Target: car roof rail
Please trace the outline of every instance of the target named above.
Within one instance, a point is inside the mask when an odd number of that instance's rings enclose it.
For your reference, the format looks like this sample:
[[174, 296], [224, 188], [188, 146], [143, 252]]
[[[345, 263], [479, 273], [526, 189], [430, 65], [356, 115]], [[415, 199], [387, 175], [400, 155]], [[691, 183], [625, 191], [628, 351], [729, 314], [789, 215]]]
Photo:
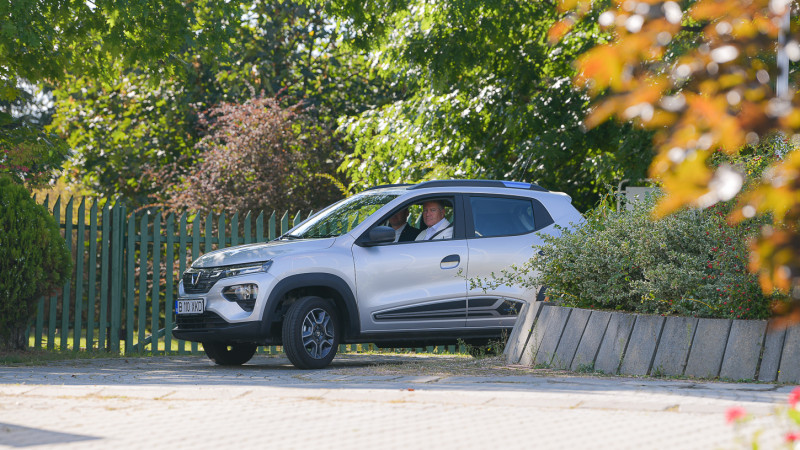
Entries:
[[386, 188], [403, 187], [412, 186], [411, 184], [405, 183], [400, 183], [398, 184], [387, 184], [370, 187], [360, 192], [364, 192], [379, 189]]
[[410, 190], [440, 187], [485, 187], [508, 188], [526, 189], [536, 191], [549, 192], [548, 190], [534, 183], [496, 180], [434, 180], [432, 181], [423, 182], [408, 188]]

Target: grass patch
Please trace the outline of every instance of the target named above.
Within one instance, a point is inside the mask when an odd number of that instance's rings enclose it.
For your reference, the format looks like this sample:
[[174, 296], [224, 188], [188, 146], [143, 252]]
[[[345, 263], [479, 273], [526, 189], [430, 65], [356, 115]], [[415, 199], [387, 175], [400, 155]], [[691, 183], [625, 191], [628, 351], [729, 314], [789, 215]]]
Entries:
[[41, 365], [56, 361], [86, 360], [104, 358], [118, 358], [122, 356], [106, 352], [85, 352], [87, 351], [75, 352], [70, 351], [66, 352], [39, 349], [30, 349], [23, 351], [0, 351], [0, 366], [31, 365]]

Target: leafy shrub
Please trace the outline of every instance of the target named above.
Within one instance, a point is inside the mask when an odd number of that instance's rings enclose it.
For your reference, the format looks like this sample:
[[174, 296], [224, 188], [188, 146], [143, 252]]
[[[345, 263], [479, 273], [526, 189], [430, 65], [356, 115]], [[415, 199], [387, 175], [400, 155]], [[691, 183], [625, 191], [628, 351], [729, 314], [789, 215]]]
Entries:
[[0, 176], [0, 348], [24, 349], [27, 343], [24, 338], [24, 331], [35, 310], [35, 302], [41, 296], [57, 290], [69, 278], [72, 268], [71, 257], [54, 219], [44, 207], [35, 203], [25, 188], [12, 182], [10, 178]]
[[633, 312], [727, 318], [757, 319], [769, 317], [770, 298], [763, 295], [756, 277], [747, 271], [748, 253], [746, 240], [759, 229], [754, 223], [731, 226], [726, 221], [726, 206], [721, 205], [702, 211], [683, 211], [658, 221], [650, 219], [655, 198], [632, 205], [632, 210], [614, 211], [603, 205], [586, 214], [586, 222], [571, 230], [565, 229], [559, 237], [544, 236], [545, 246], [523, 267], [515, 267], [489, 283], [515, 283], [532, 287], [546, 284], [548, 300], [567, 306], [609, 309]]
[[[275, 99], [258, 97], [241, 104], [223, 103], [201, 117], [200, 123], [209, 131], [195, 146], [201, 158], [180, 181], [167, 187], [162, 194], [164, 203], [175, 209], [189, 209], [205, 211], [253, 211], [273, 209], [284, 210], [291, 207], [304, 209], [321, 207], [341, 198], [334, 175], [342, 150], [339, 141], [312, 119], [295, 108], [282, 108]], [[175, 173], [165, 173], [165, 179], [176, 179]]]

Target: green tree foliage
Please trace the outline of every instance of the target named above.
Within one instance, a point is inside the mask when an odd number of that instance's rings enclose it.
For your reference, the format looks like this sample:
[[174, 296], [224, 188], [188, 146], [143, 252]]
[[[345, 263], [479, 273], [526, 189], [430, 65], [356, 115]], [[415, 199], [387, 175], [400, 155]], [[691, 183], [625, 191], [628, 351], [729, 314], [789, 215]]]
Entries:
[[366, 3], [353, 0], [337, 0], [328, 5], [330, 12], [350, 19], [357, 41], [371, 49], [375, 66], [406, 89], [406, 97], [343, 120], [342, 127], [355, 143], [355, 151], [342, 168], [360, 185], [412, 181], [427, 177], [429, 172], [446, 166], [449, 177], [508, 178], [538, 182], [547, 187], [569, 192], [578, 206], [584, 208], [596, 202], [604, 184], [627, 178], [636, 180], [645, 178], [652, 151], [648, 133], [632, 126], [612, 124], [586, 132], [581, 122], [588, 108], [588, 96], [571, 85], [575, 57], [594, 43], [605, 39], [592, 19], [575, 25], [581, 30], [554, 46], [548, 45], [548, 30], [560, 17], [553, 2], [524, 2], [512, 0], [383, 1]]
[[183, 62], [173, 56], [184, 49], [188, 43], [193, 46], [210, 46], [221, 52], [227, 45], [227, 40], [220, 37], [227, 35], [226, 19], [232, 8], [228, 2], [186, 2], [179, 0], [147, 0], [135, 2], [52, 0], [5, 0], [0, 3], [0, 16], [5, 18], [0, 26], [0, 100], [10, 100], [17, 97], [18, 82], [23, 79], [33, 83], [44, 80], [59, 81], [69, 72], [108, 78], [113, 75], [112, 66], [118, 62], [127, 67], [134, 67], [156, 74], [174, 72]]
[[0, 69], [0, 173], [5, 172], [35, 183], [49, 176], [52, 169], [58, 165], [67, 153], [67, 147], [52, 134], [42, 129], [43, 124], [18, 115], [18, 104], [26, 100], [25, 83], [59, 85], [69, 74], [78, 74], [94, 80], [111, 80], [117, 67], [131, 67], [158, 80], [178, 72], [187, 63], [177, 56], [188, 46], [203, 46], [222, 54], [227, 47], [230, 28], [225, 20], [233, 6], [230, 2], [187, 2], [180, 0], [148, 0], [132, 2], [52, 0], [1, 0], [0, 5]]
[[52, 171], [59, 167], [67, 150], [65, 142], [53, 133], [45, 131], [43, 127], [50, 121], [49, 107], [46, 95], [40, 91], [31, 92], [30, 90], [20, 89], [19, 96], [12, 100], [0, 100], [0, 174], [8, 174], [19, 182], [24, 182], [30, 187], [39, 187], [50, 179]]
[[207, 211], [255, 211], [272, 209], [283, 210], [290, 208], [314, 208], [323, 206], [340, 197], [338, 190], [328, 179], [316, 175], [334, 172], [336, 164], [332, 158], [341, 153], [336, 140], [318, 126], [312, 118], [296, 112], [291, 108], [283, 109], [274, 98], [258, 98], [242, 104], [223, 103], [201, 119], [201, 123], [208, 126], [210, 132], [197, 144], [200, 162], [188, 172], [182, 180], [167, 188], [164, 201], [174, 208]]
[[181, 76], [155, 81], [152, 74], [119, 66], [112, 82], [102, 83], [91, 77], [71, 76], [69, 84], [55, 92], [59, 103], [54, 126], [66, 137], [74, 153], [66, 165], [66, 177], [91, 191], [107, 195], [121, 193], [141, 205], [154, 201], [154, 194], [161, 193], [163, 182], [175, 183], [177, 179], [150, 178], [149, 174], [160, 173], [162, 167], [177, 164], [182, 170], [171, 173], [184, 173], [198, 162], [195, 145], [207, 131], [199, 121], [199, 116], [221, 102], [243, 104], [260, 96], [277, 97], [283, 106], [301, 105], [306, 115], [315, 118], [325, 132], [332, 135], [335, 125], [335, 118], [344, 114], [354, 114], [394, 96], [394, 90], [373, 73], [364, 54], [349, 47], [348, 38], [341, 25], [326, 18], [321, 11], [291, 2], [257, 2], [253, 3], [236, 3], [225, 18], [233, 35], [227, 52], [219, 53], [214, 46], [193, 45], [179, 55], [185, 63]]
[[0, 348], [13, 349], [26, 349], [25, 330], [35, 310], [35, 303], [39, 297], [59, 289], [70, 276], [72, 268], [71, 256], [59, 231], [57, 224], [46, 208], [37, 204], [23, 186], [15, 183], [7, 176], [0, 176], [0, 275]]
[[193, 101], [198, 100], [195, 91], [188, 91], [168, 80], [163, 80], [153, 86], [148, 75], [132, 73], [113, 84], [104, 84], [86, 77], [75, 78], [63, 89], [56, 90], [57, 109], [54, 126], [74, 151], [64, 165], [64, 175], [68, 181], [79, 185], [87, 191], [110, 197], [119, 194], [130, 200], [134, 206], [153, 202], [147, 195], [160, 190], [162, 181], [148, 176], [153, 170], [188, 160], [192, 155], [197, 132], [197, 120]]

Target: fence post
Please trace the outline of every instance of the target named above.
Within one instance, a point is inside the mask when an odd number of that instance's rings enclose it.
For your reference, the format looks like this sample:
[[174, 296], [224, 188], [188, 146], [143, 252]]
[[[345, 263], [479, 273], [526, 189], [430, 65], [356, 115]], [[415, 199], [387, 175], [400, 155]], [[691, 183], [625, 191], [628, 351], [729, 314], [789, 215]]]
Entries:
[[205, 247], [204, 252], [207, 253], [213, 251], [213, 216], [211, 212], [209, 212], [205, 220]]
[[244, 236], [244, 244], [249, 244], [253, 242], [252, 238], [251, 229], [251, 213], [252, 212], [248, 211], [244, 219], [244, 224], [243, 228]]
[[108, 307], [109, 281], [109, 254], [111, 217], [109, 204], [107, 201], [103, 208], [102, 214], [101, 243], [101, 281], [100, 304], [100, 310], [98, 320], [98, 347], [110, 351], [110, 347], [107, 338], [107, 333], [108, 325], [107, 321]]
[[288, 231], [289, 227], [289, 215], [288, 210], [282, 215], [280, 226], [281, 224], [280, 235], [284, 234]]
[[133, 350], [134, 323], [135, 305], [135, 247], [136, 237], [135, 218], [136, 214], [133, 211], [127, 219], [127, 238], [126, 261], [126, 307], [125, 336], [125, 354], [130, 354]]
[[259, 214], [256, 219], [256, 234], [254, 238], [254, 242], [264, 242], [264, 215], [263, 210]]
[[[44, 295], [38, 299], [37, 306], [37, 313], [35, 323], [35, 327], [34, 348], [41, 349], [42, 347], [43, 327], [44, 323], [44, 312], [45, 306], [44, 299], [45, 301]], [[48, 205], [49, 199], [49, 195], [47, 195], [44, 200], [43, 205], [49, 213]]]
[[270, 216], [268, 220], [268, 224], [267, 237], [269, 241], [275, 240], [276, 236], [276, 214], [274, 210]]
[[90, 233], [89, 260], [88, 283], [87, 310], [87, 331], [86, 336], [87, 350], [94, 350], [94, 335], [96, 307], [97, 261], [97, 217], [98, 213], [97, 200], [94, 198], [90, 212]]
[[220, 213], [218, 220], [218, 249], [222, 249], [227, 247], [226, 230], [226, 216], [224, 211]]
[[109, 344], [115, 354], [120, 354], [120, 332], [122, 291], [123, 259], [124, 239], [122, 222], [121, 218], [125, 216], [125, 206], [118, 198], [112, 209], [112, 232], [111, 279], [112, 293], [111, 291], [110, 324], [110, 331]]
[[[76, 248], [76, 264], [75, 307], [75, 314], [73, 332], [73, 351], [80, 351], [80, 344], [82, 336], [83, 294], [83, 279], [85, 250], [84, 246], [85, 234], [85, 198], [82, 198], [78, 210], [78, 226]], [[90, 347], [87, 341], [87, 348]]]
[[154, 218], [153, 234], [152, 273], [153, 271], [152, 286], [151, 309], [151, 352], [155, 354], [159, 351], [158, 336], [160, 328], [160, 297], [161, 265], [160, 259], [161, 249], [161, 221], [162, 215], [159, 211]]
[[[50, 297], [49, 306], [48, 329], [48, 339], [47, 346], [48, 350], [54, 350], [57, 313], [57, 306], [58, 296], [54, 295]], [[58, 196], [54, 205], [53, 213], [56, 223], [60, 226], [61, 224], [60, 219], [61, 197]]]
[[165, 338], [164, 349], [165, 353], [171, 352], [172, 343], [173, 313], [174, 271], [174, 216], [171, 212], [167, 217], [166, 222], [166, 252], [165, 256], [166, 272], [165, 300], [164, 304], [165, 326]]
[[238, 211], [232, 216], [230, 226], [231, 246], [235, 246], [239, 244], [238, 232], [239, 220], [239, 216]]
[[[200, 231], [201, 227], [200, 221], [200, 217], [199, 212], [195, 217], [193, 224], [193, 234], [192, 257], [192, 262], [194, 262], [199, 256], [201, 237]], [[194, 355], [198, 350], [198, 346], [197, 342], [191, 342], [191, 351]], [[206, 220], [207, 228], [206, 226], [207, 232], [210, 228], [210, 221], [211, 215], [210, 212]], [[207, 247], [210, 252], [211, 245], [208, 241]]]
[[[182, 276], [186, 268], [187, 250], [187, 243], [188, 239], [187, 230], [187, 219], [186, 212], [183, 212], [180, 218], [179, 225], [179, 276]], [[179, 354], [184, 354], [186, 341], [178, 341], [178, 350]], [[193, 221], [193, 229], [200, 229], [195, 225], [199, 220], [199, 214], [195, 214]], [[199, 239], [197, 239], [198, 243]]]
[[149, 212], [145, 212], [140, 220], [140, 227], [139, 234], [141, 239], [140, 244], [139, 286], [138, 321], [138, 329], [137, 352], [144, 352], [144, 346], [146, 326], [146, 322], [147, 302], [146, 298], [147, 288], [147, 279], [148, 229]]
[[[70, 301], [71, 295], [72, 273], [70, 276], [65, 283], [61, 297], [62, 301], [61, 316], [61, 326], [59, 334], [60, 338], [60, 351], [68, 351], [69, 329]], [[66, 205], [64, 220], [65, 226], [65, 232], [64, 236], [66, 241], [67, 248], [71, 258], [72, 256], [72, 239], [73, 217], [73, 199], [71, 196]]]
[[301, 216], [301, 210], [298, 210], [294, 217], [292, 221], [292, 227], [295, 227], [300, 224], [303, 220]]

